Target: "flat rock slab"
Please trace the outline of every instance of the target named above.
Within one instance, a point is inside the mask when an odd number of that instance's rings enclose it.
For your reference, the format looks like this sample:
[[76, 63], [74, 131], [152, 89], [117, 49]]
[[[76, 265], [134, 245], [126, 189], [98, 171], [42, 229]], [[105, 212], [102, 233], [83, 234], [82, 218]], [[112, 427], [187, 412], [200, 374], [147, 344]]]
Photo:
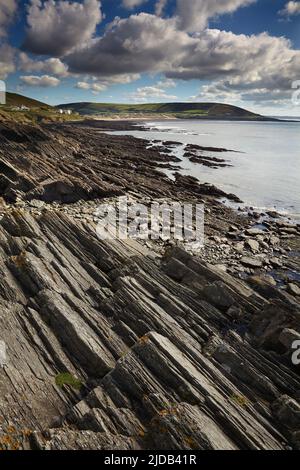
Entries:
[[245, 231], [246, 235], [250, 236], [254, 236], [263, 235], [266, 233], [263, 230], [255, 228], [252, 228]]
[[258, 269], [262, 267], [263, 266], [263, 262], [260, 259], [248, 257], [244, 257], [241, 259], [241, 263], [246, 267], [254, 269]]

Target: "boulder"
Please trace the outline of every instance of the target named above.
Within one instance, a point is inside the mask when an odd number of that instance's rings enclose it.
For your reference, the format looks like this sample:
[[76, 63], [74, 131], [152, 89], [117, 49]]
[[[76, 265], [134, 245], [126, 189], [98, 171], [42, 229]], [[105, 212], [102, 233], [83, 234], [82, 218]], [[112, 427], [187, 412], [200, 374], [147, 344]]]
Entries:
[[257, 275], [249, 277], [247, 281], [252, 285], [254, 286], [263, 285], [274, 287], [276, 287], [277, 284], [273, 277], [266, 274], [261, 274]]
[[299, 286], [293, 283], [289, 283], [287, 287], [287, 290], [291, 295], [296, 296], [300, 296], [300, 290]]
[[276, 236], [271, 236], [270, 239], [270, 245], [272, 246], [276, 246], [280, 244], [280, 238], [279, 238]]
[[246, 240], [245, 244], [250, 250], [254, 252], [258, 252], [259, 250], [260, 245], [259, 245], [258, 241], [257, 241], [253, 239], [250, 239]]
[[258, 275], [249, 277], [247, 280], [250, 285], [254, 289], [260, 294], [269, 299], [270, 298], [281, 298], [280, 293], [278, 289], [275, 287], [277, 286], [276, 282], [271, 276], [264, 274], [260, 275]]
[[281, 268], [283, 265], [282, 261], [279, 258], [275, 257], [271, 257], [269, 261], [271, 265], [275, 268]]
[[251, 236], [263, 235], [264, 233], [264, 231], [260, 229], [255, 228], [251, 228], [247, 230], [246, 231], [246, 235]]
[[283, 233], [297, 235], [298, 233], [298, 232], [297, 228], [289, 227], [285, 227], [280, 229], [280, 233]]
[[267, 211], [267, 213], [266, 214], [271, 218], [275, 219], [280, 217], [280, 214], [278, 212], [274, 211]]

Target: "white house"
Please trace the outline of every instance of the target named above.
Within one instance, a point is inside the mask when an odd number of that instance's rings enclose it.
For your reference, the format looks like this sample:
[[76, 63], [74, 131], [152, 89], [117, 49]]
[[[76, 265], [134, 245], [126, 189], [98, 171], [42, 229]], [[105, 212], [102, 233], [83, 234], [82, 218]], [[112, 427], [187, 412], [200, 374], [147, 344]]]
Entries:
[[15, 106], [11, 108], [14, 111], [30, 111], [30, 108], [23, 105], [19, 106]]
[[61, 114], [71, 115], [72, 114], [72, 110], [66, 109], [60, 109], [57, 111]]

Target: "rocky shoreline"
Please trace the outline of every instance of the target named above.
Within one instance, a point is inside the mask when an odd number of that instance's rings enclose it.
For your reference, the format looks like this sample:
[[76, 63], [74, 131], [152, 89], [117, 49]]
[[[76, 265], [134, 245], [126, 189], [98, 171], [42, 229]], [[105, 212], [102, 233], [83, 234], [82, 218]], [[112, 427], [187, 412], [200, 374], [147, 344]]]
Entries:
[[[174, 182], [161, 170], [179, 171], [173, 155], [148, 146], [149, 142], [138, 139], [108, 135], [101, 131], [128, 128], [132, 123], [89, 123], [35, 126], [0, 123], [0, 270], [1, 340], [7, 344], [7, 361], [0, 370], [0, 447], [4, 449], [254, 449], [300, 449], [300, 368], [292, 359], [294, 342], [300, 340], [299, 251], [300, 227], [273, 214], [239, 213], [221, 204], [220, 197], [237, 198], [177, 172]], [[204, 203], [206, 244], [199, 253], [187, 252], [183, 243], [175, 241], [101, 240], [96, 235], [97, 207], [104, 202], [114, 204], [118, 197], [125, 196], [149, 204], [154, 200]], [[164, 148], [172, 147], [172, 142], [164, 142]]]

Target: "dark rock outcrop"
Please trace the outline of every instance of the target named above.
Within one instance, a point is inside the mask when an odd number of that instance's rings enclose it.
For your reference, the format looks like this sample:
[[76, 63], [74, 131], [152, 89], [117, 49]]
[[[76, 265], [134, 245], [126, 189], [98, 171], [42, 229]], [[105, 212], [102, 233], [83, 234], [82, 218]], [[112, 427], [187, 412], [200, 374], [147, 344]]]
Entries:
[[15, 124], [0, 123], [1, 148], [0, 153], [0, 195], [10, 202], [14, 202], [19, 198], [26, 200], [38, 199], [48, 202], [72, 203], [77, 201], [123, 195], [132, 189], [144, 196], [157, 197], [179, 197], [204, 196], [225, 197], [240, 202], [239, 198], [233, 195], [228, 195], [214, 187], [199, 184], [197, 179], [193, 185], [184, 177], [174, 183], [159, 169], [179, 169], [172, 163], [177, 163], [180, 159], [154, 148], [148, 148], [148, 142], [128, 136], [113, 136], [102, 133], [102, 122], [95, 131], [97, 120], [93, 126], [90, 122], [88, 127], [81, 125], [49, 125], [42, 128]]

